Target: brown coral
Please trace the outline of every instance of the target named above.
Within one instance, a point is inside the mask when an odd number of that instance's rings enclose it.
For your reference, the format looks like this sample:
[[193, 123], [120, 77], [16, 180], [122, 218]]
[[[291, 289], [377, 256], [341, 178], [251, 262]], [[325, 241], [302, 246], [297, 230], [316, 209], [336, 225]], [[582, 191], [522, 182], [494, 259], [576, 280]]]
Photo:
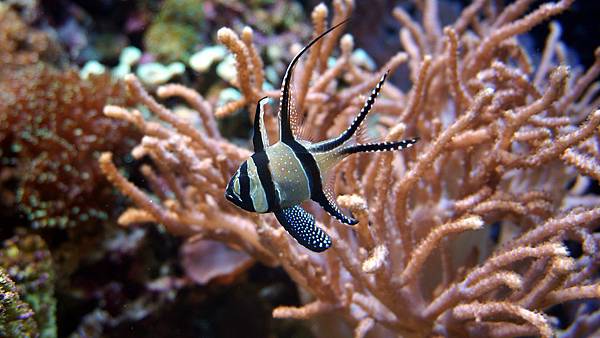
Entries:
[[112, 120], [102, 115], [102, 107], [109, 103], [128, 104], [123, 86], [108, 76], [94, 76], [87, 80], [81, 79], [78, 73], [72, 70], [64, 72], [40, 64], [35, 66], [17, 67], [3, 67], [0, 74], [0, 141], [3, 146], [2, 158], [6, 167], [12, 167], [18, 180], [17, 203], [27, 214], [34, 226], [70, 226], [93, 219], [102, 220], [107, 218], [107, 207], [116, 198], [100, 172], [96, 161], [100, 151], [112, 151], [124, 156], [136, 140], [136, 132], [122, 122]]
[[[590, 178], [599, 176], [598, 129], [600, 122], [595, 81], [600, 70], [600, 49], [595, 64], [582, 75], [572, 77], [557, 38], [549, 37], [542, 63], [536, 68], [515, 37], [568, 8], [573, 0], [545, 4], [525, 14], [530, 1], [518, 1], [502, 9], [482, 0], [473, 1], [452, 25], [442, 29], [437, 18], [437, 0], [424, 1], [421, 24], [399, 7], [394, 15], [403, 25], [399, 36], [405, 50], [390, 60], [383, 70], [408, 62], [413, 87], [407, 93], [387, 83], [375, 108], [378, 122], [371, 129], [382, 132], [388, 140], [397, 140], [405, 134], [422, 136], [416, 152], [354, 156], [340, 166], [335, 182], [340, 204], [350, 209], [360, 221], [356, 229], [347, 228], [317, 209], [311, 210], [333, 239], [333, 248], [320, 256], [298, 247], [269, 215], [248, 214], [227, 203], [222, 194], [228, 178], [250, 153], [222, 139], [219, 135], [194, 129], [148, 95], [133, 76], [126, 80], [136, 99], [171, 127], [145, 121], [138, 111], [112, 106], [104, 108], [107, 115], [134, 123], [146, 136], [133, 155], [150, 155], [157, 167], [143, 171], [161, 201], [160, 205], [118, 173], [108, 152], [100, 157], [101, 166], [111, 181], [137, 205], [120, 216], [121, 224], [157, 221], [174, 234], [220, 240], [268, 264], [282, 265], [296, 283], [314, 298], [303, 307], [277, 307], [274, 317], [307, 319], [328, 313], [354, 327], [354, 336], [400, 334], [404, 336], [475, 336], [508, 337], [528, 335], [553, 336], [557, 330], [545, 310], [557, 303], [600, 297], [598, 280], [594, 273], [600, 261], [595, 225], [600, 217], [600, 198], [584, 194]], [[359, 109], [363, 101], [359, 96], [373, 87], [382, 71], [368, 72], [349, 58], [353, 45], [350, 35], [340, 38], [341, 53], [331, 68], [323, 62], [331, 55], [337, 36], [324, 41], [296, 71], [301, 117], [310, 137], [321, 138], [339, 133]], [[248, 43], [230, 30], [222, 30], [218, 38], [236, 54], [238, 77], [235, 84], [245, 96], [233, 106], [220, 107], [218, 116], [238, 107], [255, 104], [256, 97], [265, 94], [256, 84], [261, 74]], [[202, 115], [207, 131], [214, 122], [211, 110], [199, 95], [181, 87], [159, 87], [158, 97], [181, 96]], [[575, 303], [580, 315], [564, 333], [565, 337], [597, 331], [584, 307]], [[346, 16], [352, 2], [337, 0], [334, 23]], [[562, 243], [567, 240], [581, 244], [583, 255], [574, 258]], [[323, 29], [324, 6], [318, 6], [313, 13], [317, 33]], [[565, 186], [571, 179], [578, 182], [572, 190]]]
[[22, 65], [33, 64], [41, 60], [55, 58], [58, 51], [56, 45], [52, 40], [45, 32], [30, 28], [8, 4], [4, 3], [0, 3], [0, 65], [4, 66], [11, 65]]

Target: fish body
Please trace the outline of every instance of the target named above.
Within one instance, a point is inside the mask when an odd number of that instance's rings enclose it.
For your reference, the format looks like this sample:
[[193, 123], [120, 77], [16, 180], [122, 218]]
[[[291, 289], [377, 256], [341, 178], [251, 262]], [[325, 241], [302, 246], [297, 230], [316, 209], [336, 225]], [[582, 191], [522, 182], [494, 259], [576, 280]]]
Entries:
[[290, 114], [292, 107], [290, 103], [290, 78], [295, 65], [302, 54], [325, 35], [345, 22], [342, 22], [315, 38], [296, 55], [287, 68], [282, 84], [279, 114], [279, 140], [270, 146], [265, 128], [264, 121], [263, 98], [257, 104], [254, 123], [254, 133], [253, 138], [254, 154], [241, 165], [230, 181], [226, 189], [225, 196], [231, 202], [247, 211], [261, 213], [273, 212], [280, 223], [301, 245], [315, 252], [321, 252], [330, 247], [332, 243], [327, 233], [316, 225], [314, 217], [303, 209], [300, 204], [310, 199], [316, 202], [331, 215], [343, 223], [353, 225], [357, 223], [355, 219], [344, 214], [337, 205], [333, 196], [324, 186], [331, 169], [344, 158], [354, 153], [398, 150], [410, 147], [417, 142], [418, 138], [408, 139], [396, 142], [358, 144], [352, 143], [353, 137], [374, 103], [387, 76], [387, 71], [368, 97], [363, 107], [348, 129], [339, 136], [329, 140], [313, 143], [295, 138], [290, 125]]

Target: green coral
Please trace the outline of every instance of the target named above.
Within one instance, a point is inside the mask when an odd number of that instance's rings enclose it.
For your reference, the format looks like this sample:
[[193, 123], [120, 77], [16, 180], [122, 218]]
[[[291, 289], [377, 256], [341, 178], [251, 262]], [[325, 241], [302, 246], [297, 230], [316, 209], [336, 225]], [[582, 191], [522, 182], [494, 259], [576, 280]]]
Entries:
[[260, 1], [256, 1], [248, 4], [251, 9], [244, 14], [246, 21], [250, 22], [255, 26], [257, 30], [269, 35], [281, 31], [287, 32], [292, 31], [296, 31], [299, 27], [299, 22], [302, 22], [304, 18], [304, 12], [301, 4], [294, 2], [282, 2]]
[[204, 18], [203, 0], [165, 0], [158, 15], [157, 19], [161, 21], [180, 22], [178, 23], [187, 24], [199, 27]]
[[178, 60], [187, 60], [194, 47], [198, 42], [197, 33], [193, 27], [189, 25], [170, 22], [156, 22], [151, 25], [144, 37], [144, 42], [146, 49], [158, 58], [161, 62], [172, 62]]
[[204, 13], [203, 10], [203, 0], [166, 0], [161, 7], [160, 11], [144, 35], [144, 44], [146, 49], [157, 57], [161, 62], [186, 61], [194, 50], [196, 45], [200, 42], [199, 34], [202, 29]]
[[33, 317], [34, 313], [29, 305], [21, 300], [16, 286], [4, 269], [0, 267], [0, 336], [9, 338], [38, 337], [38, 332], [37, 325]]
[[33, 317], [39, 329], [40, 337], [45, 338], [57, 337], [56, 318], [56, 301], [54, 295], [54, 275], [50, 253], [43, 239], [37, 235], [18, 235], [4, 242], [3, 247], [0, 251], [0, 267], [5, 269], [16, 285], [15, 289], [19, 294], [21, 299], [29, 305], [34, 314]]

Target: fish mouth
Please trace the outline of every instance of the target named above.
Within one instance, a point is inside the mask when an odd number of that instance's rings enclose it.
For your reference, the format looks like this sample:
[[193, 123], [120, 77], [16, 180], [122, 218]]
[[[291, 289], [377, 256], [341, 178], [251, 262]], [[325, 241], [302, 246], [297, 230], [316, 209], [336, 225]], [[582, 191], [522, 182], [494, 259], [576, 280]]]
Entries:
[[237, 199], [239, 198], [233, 194], [232, 190], [231, 185], [228, 185], [225, 192], [225, 198], [231, 202], [232, 203], [238, 206], [241, 204], [241, 200]]
[[242, 200], [241, 200], [236, 196], [232, 194], [228, 193], [225, 193], [225, 198], [234, 205], [239, 208], [249, 211], [248, 209], [244, 207], [245, 205]]
[[231, 202], [235, 203], [236, 202], [236, 198], [232, 195], [230, 193], [226, 192], [225, 195], [226, 199], [230, 201]]

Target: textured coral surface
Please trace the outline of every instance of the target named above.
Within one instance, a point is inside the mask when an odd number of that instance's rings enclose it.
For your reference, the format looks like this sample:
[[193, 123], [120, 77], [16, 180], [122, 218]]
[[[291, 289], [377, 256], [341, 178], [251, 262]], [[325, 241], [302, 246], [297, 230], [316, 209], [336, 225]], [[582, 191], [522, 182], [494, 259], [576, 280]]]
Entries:
[[41, 64], [18, 68], [4, 67], [0, 71], [0, 141], [3, 146], [3, 160], [5, 165], [13, 167], [19, 176], [16, 203], [27, 215], [30, 221], [37, 227], [54, 226], [65, 227], [83, 223], [91, 219], [105, 221], [110, 211], [105, 206], [115, 202], [115, 197], [102, 175], [96, 162], [100, 151], [111, 150], [122, 156], [129, 150], [136, 138], [135, 132], [123, 123], [115, 123], [102, 115], [103, 105], [111, 103], [127, 104], [122, 86], [107, 75], [94, 76], [87, 80], [81, 78], [77, 72], [56, 70], [50, 66]]

